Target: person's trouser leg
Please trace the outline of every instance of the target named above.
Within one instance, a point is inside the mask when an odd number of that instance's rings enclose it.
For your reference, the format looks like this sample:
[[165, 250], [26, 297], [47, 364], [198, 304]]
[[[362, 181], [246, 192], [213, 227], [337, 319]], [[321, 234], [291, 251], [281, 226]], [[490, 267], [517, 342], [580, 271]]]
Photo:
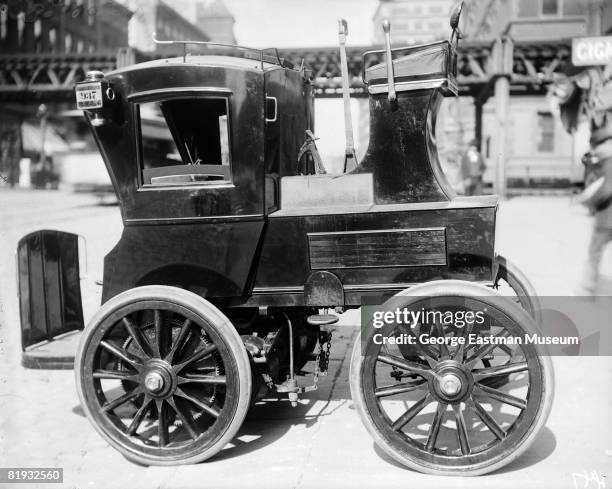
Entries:
[[594, 226], [588, 251], [588, 256], [582, 285], [585, 290], [592, 294], [596, 291], [599, 275], [599, 269], [605, 246], [608, 242], [612, 241], [612, 229], [608, 229], [595, 227]]
[[482, 195], [483, 193], [483, 182], [482, 177], [477, 177], [475, 178], [474, 179], [474, 187], [472, 190], [472, 195]]
[[464, 189], [464, 193], [467, 197], [468, 196], [474, 195], [474, 182], [472, 178], [465, 183]]

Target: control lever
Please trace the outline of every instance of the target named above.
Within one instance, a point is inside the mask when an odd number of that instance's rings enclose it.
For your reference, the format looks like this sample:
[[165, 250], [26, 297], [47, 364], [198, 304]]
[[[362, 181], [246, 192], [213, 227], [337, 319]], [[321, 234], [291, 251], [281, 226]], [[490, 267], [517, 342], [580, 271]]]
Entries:
[[389, 20], [385, 19], [382, 24], [383, 30], [385, 34], [385, 43], [387, 67], [388, 87], [388, 98], [391, 110], [393, 111], [397, 109], [397, 98], [394, 81], [394, 70], [392, 56], [390, 36], [390, 24]]
[[339, 33], [339, 37], [341, 64], [342, 83], [345, 123], [345, 137], [346, 143], [343, 169], [343, 173], [353, 170], [357, 165], [357, 161], [354, 144], [351, 109], [350, 102], [348, 63], [346, 53], [346, 40], [348, 33], [348, 26], [346, 20], [338, 19]]
[[452, 30], [450, 41], [449, 41], [451, 45], [456, 42], [463, 37], [463, 35], [459, 27], [459, 24], [464, 2], [462, 1], [455, 5], [452, 11], [450, 21], [450, 26]]

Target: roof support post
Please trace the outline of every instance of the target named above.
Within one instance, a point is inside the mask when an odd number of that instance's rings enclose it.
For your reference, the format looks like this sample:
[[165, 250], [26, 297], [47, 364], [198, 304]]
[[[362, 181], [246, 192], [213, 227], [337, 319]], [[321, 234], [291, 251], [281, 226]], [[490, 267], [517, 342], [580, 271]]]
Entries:
[[513, 67], [513, 43], [511, 38], [504, 36], [496, 40], [493, 49], [494, 75], [494, 91], [496, 123], [496, 162], [495, 193], [499, 195], [503, 200], [506, 196], [506, 143], [508, 136], [508, 129], [511, 125], [508, 123], [509, 111], [510, 87], [510, 79]]

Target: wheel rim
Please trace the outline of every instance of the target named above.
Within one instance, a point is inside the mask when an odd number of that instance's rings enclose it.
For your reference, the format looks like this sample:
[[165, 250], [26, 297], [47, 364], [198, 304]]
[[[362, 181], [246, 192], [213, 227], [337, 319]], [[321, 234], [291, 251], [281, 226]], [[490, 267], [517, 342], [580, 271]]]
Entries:
[[154, 461], [181, 460], [202, 452], [214, 444], [223, 436], [234, 417], [240, 397], [237, 365], [230, 346], [215, 327], [199, 314], [179, 304], [161, 300], [141, 300], [126, 305], [115, 310], [99, 322], [84, 348], [81, 365], [81, 384], [83, 399], [96, 426], [121, 450]]
[[[410, 353], [404, 348], [377, 345], [370, 340], [361, 344], [365, 350], [360, 369], [360, 390], [366, 415], [393, 456], [420, 470], [436, 472], [462, 472], [479, 471], [506, 458], [529, 438], [542, 412], [546, 390], [543, 363], [534, 345], [519, 345], [489, 348], [476, 346], [456, 347], [419, 347]], [[419, 310], [422, 306], [429, 310], [441, 305], [446, 311], [455, 307], [464, 310], [486, 310], [486, 316], [496, 324], [490, 331], [495, 335], [523, 336], [525, 332], [509, 315], [488, 302], [484, 303], [478, 299], [439, 297], [414, 302], [410, 307]], [[410, 328], [392, 326], [378, 331], [387, 337], [409, 332]], [[437, 336], [453, 336], [455, 327], [436, 325], [431, 333]], [[470, 333], [469, 327], [464, 329], [463, 334]], [[501, 385], [495, 380], [505, 378]], [[411, 333], [420, 334], [418, 328]]]

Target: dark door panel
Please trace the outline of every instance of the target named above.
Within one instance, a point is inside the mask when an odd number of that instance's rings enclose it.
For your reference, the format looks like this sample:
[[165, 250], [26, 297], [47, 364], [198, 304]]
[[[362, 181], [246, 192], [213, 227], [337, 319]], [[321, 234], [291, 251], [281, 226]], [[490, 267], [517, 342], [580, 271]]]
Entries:
[[82, 330], [84, 326], [81, 297], [78, 245], [78, 235], [59, 231], [43, 230], [28, 234], [19, 241], [17, 250], [19, 298], [22, 334], [22, 348], [24, 349], [36, 343], [48, 341], [61, 334], [75, 330]]

